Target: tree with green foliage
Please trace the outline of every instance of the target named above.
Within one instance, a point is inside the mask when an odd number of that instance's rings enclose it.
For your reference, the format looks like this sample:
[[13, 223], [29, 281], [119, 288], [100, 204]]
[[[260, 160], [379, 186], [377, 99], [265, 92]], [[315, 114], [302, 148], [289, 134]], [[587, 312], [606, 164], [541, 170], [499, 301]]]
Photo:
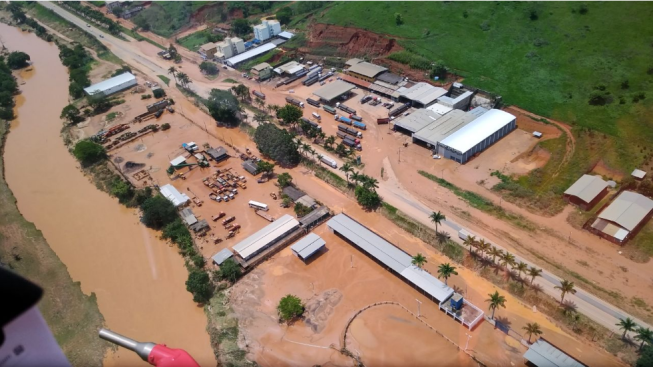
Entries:
[[285, 172], [278, 175], [277, 179], [278, 181], [279, 187], [284, 188], [292, 184], [293, 177], [292, 179], [292, 177], [289, 173]]
[[528, 270], [528, 274], [531, 278], [531, 286], [533, 286], [534, 280], [536, 277], [541, 276], [542, 272], [542, 269], [538, 269], [534, 267], [530, 267]]
[[640, 352], [640, 356], [637, 361], [635, 367], [649, 367], [653, 366], [653, 346], [649, 345], [643, 348]]
[[294, 211], [297, 217], [299, 218], [309, 214], [312, 210], [313, 209], [299, 202], [297, 202], [294, 207]]
[[185, 284], [188, 291], [193, 294], [193, 301], [197, 303], [204, 303], [208, 302], [212, 294], [212, 289], [209, 276], [206, 272], [199, 269], [192, 269], [189, 274], [188, 279]]
[[357, 186], [355, 190], [355, 196], [359, 204], [366, 209], [372, 210], [378, 207], [381, 203], [381, 199], [377, 192], [373, 190], [365, 188], [361, 186]]
[[616, 324], [616, 326], [619, 326], [619, 329], [623, 330], [622, 340], [623, 338], [625, 340], [627, 333], [636, 330], [637, 326], [637, 325], [634, 320], [633, 320], [629, 317], [628, 317], [624, 319], [620, 319], [619, 323]]
[[561, 299], [560, 303], [562, 304], [564, 302], [564, 298], [566, 294], [574, 294], [577, 292], [575, 288], [574, 282], [569, 281], [565, 280], [562, 280], [560, 285], [554, 286], [554, 289], [557, 289], [561, 291]]
[[243, 84], [239, 84], [233, 87], [232, 88], [232, 89], [235, 95], [240, 98], [243, 102], [246, 100], [250, 99], [250, 92], [248, 87]]
[[163, 227], [162, 234], [162, 239], [169, 239], [175, 243], [179, 243], [182, 238], [186, 237], [190, 237], [191, 235], [188, 229], [181, 220], [179, 217], [172, 222]]
[[282, 321], [290, 321], [300, 316], [304, 313], [304, 306], [300, 298], [290, 294], [288, 294], [280, 300], [277, 309], [279, 316]]
[[437, 273], [438, 273], [438, 278], [444, 278], [445, 282], [445, 285], [447, 285], [448, 278], [452, 275], [458, 275], [458, 272], [456, 271], [456, 267], [450, 265], [452, 264], [448, 263], [444, 263], [439, 265]]
[[403, 17], [401, 13], [395, 13], [395, 22], [398, 27], [404, 23]]
[[505, 252], [500, 258], [500, 265], [506, 269], [506, 271], [509, 266], [511, 267], [516, 264], [516, 260], [514, 255], [508, 252]]
[[200, 70], [205, 73], [209, 75], [217, 75], [219, 74], [219, 70], [216, 64], [212, 62], [207, 61], [203, 61], [199, 66]]
[[240, 277], [242, 273], [240, 265], [230, 258], [224, 261], [220, 266], [218, 273], [218, 277], [222, 280], [227, 280], [233, 283]]
[[346, 177], [347, 183], [349, 183], [349, 176], [353, 171], [353, 167], [351, 163], [347, 162], [346, 162], [338, 169], [341, 171], [343, 171]]
[[295, 105], [287, 104], [286, 105], [278, 109], [277, 113], [277, 117], [281, 120], [281, 125], [284, 126], [289, 125], [293, 126], [297, 124], [303, 115], [303, 110]]
[[651, 329], [647, 328], [639, 327], [636, 331], [635, 339], [640, 342], [639, 350], [640, 352], [643, 348], [645, 344], [647, 344], [651, 345], [652, 342], [653, 344], [653, 332]]
[[432, 223], [433, 222], [435, 225], [435, 229], [437, 233], [438, 227], [438, 225], [441, 224], [442, 221], [446, 220], [446, 216], [442, 213], [439, 211], [437, 212], [432, 212], [432, 213], [429, 217]]
[[70, 125], [74, 125], [84, 121], [85, 118], [81, 115], [81, 113], [78, 108], [73, 105], [70, 104], [63, 108], [63, 109], [61, 113], [60, 118], [66, 120]]
[[502, 307], [505, 308], [505, 306], [506, 298], [502, 295], [499, 294], [497, 290], [492, 294], [487, 294], [491, 297], [485, 301], [489, 303], [489, 308], [492, 312], [491, 317], [494, 321], [494, 318], [495, 312], [498, 307]]
[[261, 160], [257, 162], [257, 172], [261, 172], [265, 174], [262, 176], [265, 176], [270, 177], [273, 173], [274, 167], [276, 166], [272, 163]]
[[87, 167], [105, 159], [107, 156], [105, 148], [102, 146], [89, 140], [82, 140], [77, 142], [73, 150], [73, 154], [82, 165], [83, 167]]
[[542, 334], [543, 332], [540, 327], [539, 324], [535, 323], [527, 323], [527, 325], [521, 328], [529, 335], [528, 343], [530, 344], [532, 335], [538, 336]]
[[112, 182], [111, 189], [111, 195], [112, 195], [118, 198], [120, 203], [124, 204], [131, 200], [134, 196], [134, 192], [132, 186], [124, 180], [118, 178]]
[[178, 217], [177, 211], [174, 205], [166, 198], [160, 195], [156, 195], [156, 196], [149, 198], [141, 205], [142, 215], [141, 221], [148, 227], [155, 229], [160, 229], [175, 221]]
[[447, 67], [440, 61], [437, 61], [432, 67], [429, 74], [431, 78], [438, 77], [439, 80], [445, 80], [449, 71]]
[[191, 256], [191, 260], [195, 266], [196, 267], [200, 269], [201, 269], [205, 266], [206, 262], [206, 261], [202, 255], [200, 254], [195, 254]]
[[238, 125], [241, 122], [238, 116], [239, 106], [237, 99], [232, 94], [227, 91], [216, 89], [212, 89], [206, 104], [209, 112], [219, 126], [222, 124], [233, 127]]
[[347, 150], [343, 143], [339, 143], [336, 147], [335, 149], [335, 153], [339, 156], [342, 157], [347, 155]]
[[103, 93], [94, 93], [96, 94], [90, 95], [86, 98], [88, 104], [93, 110], [94, 114], [100, 114], [105, 112], [109, 110], [112, 106], [111, 102], [107, 98]]
[[528, 268], [528, 265], [522, 261], [519, 262], [513, 266], [513, 269], [518, 271], [518, 278], [522, 279], [521, 278], [521, 272], [525, 272]]
[[13, 51], [7, 56], [6, 62], [9, 67], [14, 70], [23, 68], [29, 66], [30, 56], [23, 52], [17, 51]]
[[250, 34], [253, 31], [247, 19], [235, 19], [232, 23], [232, 29], [235, 33], [237, 35], [241, 36]]
[[417, 266], [418, 268], [422, 268], [424, 264], [426, 264], [428, 261], [426, 257], [420, 253], [417, 253], [416, 255], [412, 257], [411, 264]]
[[271, 158], [283, 167], [288, 167], [297, 165], [300, 161], [300, 155], [298, 151], [292, 135], [284, 129], [279, 128], [273, 124], [269, 123], [265, 123], [258, 126], [254, 135], [254, 139], [259, 151], [266, 156]]
[[278, 10], [276, 14], [276, 18], [281, 24], [282, 25], [287, 25], [290, 21], [292, 17], [292, 9], [289, 7], [284, 7], [279, 10]]
[[172, 66], [168, 68], [168, 74], [172, 74], [173, 77], [176, 83], [178, 82], [177, 79], [178, 70], [177, 69], [175, 66]]
[[158, 99], [161, 98], [165, 97], [166, 95], [165, 91], [161, 88], [158, 88], [153, 90], [153, 96]]

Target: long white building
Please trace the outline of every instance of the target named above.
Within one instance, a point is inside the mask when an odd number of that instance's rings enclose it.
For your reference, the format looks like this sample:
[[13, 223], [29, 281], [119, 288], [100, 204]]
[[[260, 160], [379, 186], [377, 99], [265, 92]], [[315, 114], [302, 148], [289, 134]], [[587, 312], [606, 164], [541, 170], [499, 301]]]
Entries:
[[248, 261], [261, 252], [284, 238], [290, 233], [299, 227], [299, 223], [296, 219], [289, 215], [284, 215], [265, 227], [251, 235], [233, 247], [233, 249], [243, 260]]
[[128, 72], [122, 74], [92, 85], [83, 90], [89, 95], [94, 95], [100, 93], [104, 94], [106, 96], [110, 95], [136, 85], [137, 84], [136, 77], [132, 74]]

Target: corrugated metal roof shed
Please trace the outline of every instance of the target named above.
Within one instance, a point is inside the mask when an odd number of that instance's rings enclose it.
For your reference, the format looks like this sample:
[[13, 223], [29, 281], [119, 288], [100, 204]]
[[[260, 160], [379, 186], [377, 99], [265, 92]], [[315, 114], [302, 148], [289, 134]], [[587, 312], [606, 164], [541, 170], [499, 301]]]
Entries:
[[453, 110], [453, 108], [437, 103], [436, 103], [426, 108], [440, 115], [444, 115], [449, 112]]
[[160, 193], [167, 199], [173, 203], [177, 207], [186, 203], [191, 199], [185, 194], [179, 192], [175, 187], [170, 184], [165, 185], [160, 187]]
[[186, 157], [183, 156], [179, 156], [170, 161], [171, 166], [172, 165], [175, 166], [182, 164], [186, 162]]
[[278, 36], [282, 38], [289, 39], [291, 39], [294, 35], [293, 33], [286, 31], [284, 31], [278, 34]]
[[401, 96], [408, 99], [419, 103], [425, 106], [436, 101], [440, 97], [446, 94], [448, 92], [444, 88], [436, 87], [424, 82], [419, 82], [414, 85], [401, 93]]
[[439, 301], [443, 301], [449, 298], [455, 291], [424, 270], [412, 265], [401, 272], [401, 275], [421, 289]]
[[352, 58], [345, 62], [345, 65], [348, 66], [352, 66], [357, 64], [363, 62], [363, 60], [356, 58]]
[[330, 101], [350, 91], [355, 88], [355, 85], [345, 82], [341, 80], [336, 80], [333, 82], [329, 83], [315, 91], [313, 94], [325, 100]]
[[259, 71], [259, 72], [268, 68], [271, 68], [270, 64], [265, 62], [256, 65], [252, 67], [252, 70]]
[[325, 241], [321, 237], [314, 233], [309, 233], [308, 235], [297, 242], [292, 246], [291, 245], [291, 250], [297, 255], [304, 260], [305, 260], [311, 256], [325, 246]]
[[282, 189], [282, 193], [288, 196], [294, 201], [298, 200], [298, 199], [307, 194], [302, 191], [292, 186], [288, 186]]
[[302, 227], [308, 227], [312, 225], [318, 221], [329, 215], [329, 209], [323, 206], [316, 209], [300, 219], [299, 220]]
[[362, 75], [366, 77], [373, 78], [377, 76], [378, 74], [387, 70], [387, 68], [367, 62], [362, 61], [349, 67], [348, 71], [356, 73]]
[[[267, 43], [260, 46], [245, 52], [233, 57], [226, 60], [226, 63], [232, 66], [239, 64], [239, 63], [250, 59], [262, 54], [270, 51], [276, 48], [275, 44]], [[235, 43], [237, 41], [232, 41]]]
[[590, 203], [597, 196], [607, 187], [607, 183], [598, 176], [588, 175], [585, 174], [580, 178], [570, 187], [563, 194], [575, 196], [587, 203]]
[[311, 208], [315, 206], [316, 205], [316, 201], [311, 197], [307, 195], [305, 195], [296, 200], [296, 203], [300, 203], [305, 206]]
[[128, 82], [134, 82], [135, 85], [136, 78], [134, 75], [128, 72], [126, 72], [111, 78], [98, 83], [92, 85], [84, 89], [87, 94], [91, 95], [99, 92], [100, 93], [110, 89]]
[[473, 93], [470, 91], [465, 91], [465, 92], [454, 98], [452, 98], [448, 96], [443, 96], [437, 99], [441, 102], [446, 105], [454, 106], [458, 103], [466, 99], [471, 97]]
[[239, 254], [245, 260], [254, 255], [259, 251], [286, 234], [299, 226], [299, 222], [291, 216], [286, 214], [260, 230], [245, 239], [233, 247], [233, 250]]
[[398, 84], [399, 82], [403, 81], [403, 77], [400, 76], [390, 72], [386, 72], [378, 76], [378, 81], [380, 81], [394, 85]]
[[606, 220], [598, 218], [593, 222], [592, 227], [602, 232], [619, 240], [619, 241], [623, 241], [630, 232], [627, 230]]
[[227, 248], [226, 248], [215, 254], [212, 258], [213, 262], [219, 266], [220, 265], [226, 260], [231, 257], [233, 256], [233, 255], [232, 251]]
[[639, 179], [643, 179], [645, 177], [646, 173], [646, 172], [639, 169], [636, 169], [630, 174], [634, 177]]
[[434, 146], [439, 142], [460, 129], [474, 120], [483, 113], [488, 111], [482, 108], [477, 108], [468, 112], [464, 112], [460, 110], [453, 110], [417, 132], [413, 134], [413, 138], [423, 141]]
[[213, 49], [214, 49], [217, 47], [216, 44], [211, 42], [212, 43], [207, 43], [200, 46], [199, 49], [202, 51], [207, 51]]
[[492, 109], [458, 130], [441, 141], [440, 144], [462, 153], [466, 152], [479, 143], [516, 119], [516, 117], [506, 112], [496, 109]]
[[531, 362], [533, 364], [538, 367], [587, 367], [586, 365], [576, 360], [541, 337], [529, 347], [528, 351], [524, 354], [524, 358]]
[[393, 121], [393, 124], [411, 132], [414, 133], [422, 129], [431, 124], [442, 116], [430, 110], [426, 109], [419, 109], [407, 116], [403, 116]]
[[597, 217], [613, 222], [630, 231], [633, 231], [637, 226], [647, 215], [653, 208], [653, 200], [650, 199], [638, 193], [628, 191], [624, 191], [606, 208]]
[[186, 208], [181, 211], [181, 216], [185, 223], [189, 226], [194, 224], [198, 222], [197, 218], [194, 215], [194, 214], [190, 208]]

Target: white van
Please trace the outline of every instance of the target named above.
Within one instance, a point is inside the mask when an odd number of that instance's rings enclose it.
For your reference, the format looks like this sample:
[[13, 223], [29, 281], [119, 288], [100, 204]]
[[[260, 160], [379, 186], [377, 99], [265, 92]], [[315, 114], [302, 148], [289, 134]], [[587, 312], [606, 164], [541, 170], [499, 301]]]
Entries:
[[268, 205], [266, 204], [250, 200], [249, 203], [250, 208], [253, 208], [258, 210], [267, 211], [269, 210]]
[[335, 160], [327, 156], [322, 156], [321, 161], [326, 164], [335, 169], [337, 168], [337, 164]]
[[318, 113], [314, 112], [312, 114], [314, 118], [318, 119], [316, 120], [321, 120], [321, 116]]

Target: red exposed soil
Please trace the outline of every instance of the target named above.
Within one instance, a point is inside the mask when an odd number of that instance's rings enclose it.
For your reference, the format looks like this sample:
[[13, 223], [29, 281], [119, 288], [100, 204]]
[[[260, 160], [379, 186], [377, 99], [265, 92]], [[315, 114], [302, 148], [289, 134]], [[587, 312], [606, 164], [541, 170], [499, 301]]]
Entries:
[[222, 6], [222, 5], [218, 3], [219, 4], [211, 4], [205, 5], [199, 8], [195, 13], [191, 15], [191, 22], [194, 23], [201, 23], [205, 21], [210, 13], [215, 13], [217, 8], [223, 7]]
[[397, 43], [395, 39], [360, 29], [347, 27], [323, 24], [315, 24], [311, 27], [307, 47], [312, 49], [327, 46], [335, 47], [338, 53], [349, 56], [358, 56], [369, 55], [380, 56], [399, 51], [403, 49]]

